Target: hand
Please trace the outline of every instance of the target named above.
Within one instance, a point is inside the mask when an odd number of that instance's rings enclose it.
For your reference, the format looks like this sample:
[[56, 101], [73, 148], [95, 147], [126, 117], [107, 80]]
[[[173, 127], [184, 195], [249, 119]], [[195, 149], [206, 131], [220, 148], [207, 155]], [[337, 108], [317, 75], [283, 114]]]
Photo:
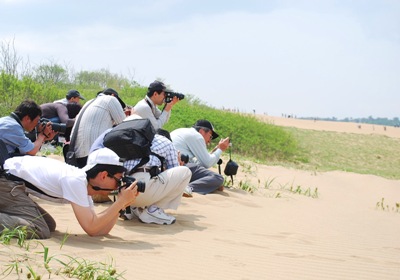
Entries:
[[43, 127], [42, 134], [43, 134], [45, 138], [44, 139], [45, 141], [49, 141], [53, 139], [57, 134], [59, 132], [54, 131], [52, 128], [52, 124], [51, 122], [47, 122], [45, 126]]
[[130, 186], [126, 188], [122, 188], [118, 195], [118, 201], [120, 198], [123, 202], [125, 208], [126, 207], [134, 203], [136, 199], [136, 198], [139, 194], [139, 192], [137, 190], [137, 180], [130, 185]]
[[181, 160], [181, 154], [179, 150], [178, 153], [178, 161], [180, 166], [184, 166], [185, 164], [185, 162]]
[[218, 146], [218, 148], [222, 150], [223, 151], [224, 151], [229, 147], [230, 141], [229, 137], [228, 137], [224, 139], [222, 139], [220, 140]]

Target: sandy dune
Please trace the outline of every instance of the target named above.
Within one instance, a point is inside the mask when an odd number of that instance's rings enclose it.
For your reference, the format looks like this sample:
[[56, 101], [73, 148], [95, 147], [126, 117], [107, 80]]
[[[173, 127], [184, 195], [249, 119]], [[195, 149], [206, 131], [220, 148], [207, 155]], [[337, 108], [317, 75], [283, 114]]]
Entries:
[[[118, 271], [125, 271], [124, 278], [129, 279], [345, 279], [400, 279], [400, 209], [396, 208], [396, 203], [400, 203], [400, 181], [381, 178], [376, 176], [339, 172], [318, 173], [255, 164], [251, 169], [240, 168], [234, 183], [251, 178], [259, 188], [253, 195], [240, 190], [230, 189], [217, 193], [204, 196], [195, 194], [193, 198], [182, 198], [182, 206], [174, 214], [178, 220], [175, 225], [165, 226], [141, 224], [138, 220], [120, 221], [108, 236], [95, 238], [87, 236], [75, 221], [71, 207], [38, 200], [58, 221], [58, 230], [50, 240], [43, 241], [50, 250], [50, 254], [62, 253], [80, 256], [91, 260], [104, 261], [114, 260]], [[268, 121], [280, 125], [287, 125], [310, 129], [321, 129], [359, 133], [391, 133], [393, 128], [388, 128], [384, 132], [382, 127], [371, 129], [363, 125], [361, 129], [354, 124], [327, 123], [266, 117]], [[61, 250], [60, 244], [66, 232], [70, 235]], [[100, 204], [95, 207], [100, 211], [108, 205]], [[302, 194], [289, 191], [299, 187]], [[384, 209], [379, 205], [384, 197]], [[0, 257], [3, 263], [6, 257], [3, 253]], [[390, 137], [399, 137], [397, 131]]]

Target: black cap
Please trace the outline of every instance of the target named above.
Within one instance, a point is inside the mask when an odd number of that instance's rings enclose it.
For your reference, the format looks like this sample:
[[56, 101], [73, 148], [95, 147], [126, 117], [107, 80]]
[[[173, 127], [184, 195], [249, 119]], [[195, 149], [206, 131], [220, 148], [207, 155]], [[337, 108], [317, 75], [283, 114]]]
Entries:
[[117, 92], [117, 91], [112, 88], [108, 88], [104, 90], [103, 91], [102, 93], [106, 95], [112, 95], [117, 98], [123, 109], [127, 106], [126, 105], [120, 98]]
[[149, 85], [148, 90], [150, 92], [154, 91], [159, 92], [165, 91], [166, 89], [166, 87], [164, 83], [159, 81], [155, 81], [153, 82]]
[[216, 133], [212, 124], [207, 120], [198, 120], [195, 124], [194, 126], [197, 127], [204, 127], [210, 129], [212, 132], [212, 139], [216, 139], [220, 135]]
[[83, 100], [85, 100], [85, 98], [81, 95], [80, 94], [77, 90], [69, 90], [66, 96], [66, 97], [68, 100], [74, 97], [78, 97]]

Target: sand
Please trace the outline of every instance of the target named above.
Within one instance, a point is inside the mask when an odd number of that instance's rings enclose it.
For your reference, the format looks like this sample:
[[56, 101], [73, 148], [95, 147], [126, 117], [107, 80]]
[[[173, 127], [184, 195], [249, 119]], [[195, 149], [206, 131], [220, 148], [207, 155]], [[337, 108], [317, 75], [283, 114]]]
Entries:
[[[120, 220], [110, 234], [104, 237], [88, 237], [76, 222], [71, 207], [38, 200], [41, 206], [48, 210], [58, 222], [58, 227], [51, 239], [42, 241], [53, 255], [62, 253], [85, 258], [92, 261], [113, 262], [119, 272], [124, 272], [125, 279], [353, 279], [400, 279], [400, 210], [395, 205], [400, 202], [400, 180], [390, 180], [375, 176], [341, 172], [330, 172], [320, 173], [253, 164], [251, 169], [240, 167], [233, 184], [250, 179], [258, 188], [253, 195], [234, 188], [205, 196], [196, 194], [191, 198], [182, 198], [182, 203], [178, 210], [170, 213], [176, 216], [177, 222], [172, 225], [152, 225], [142, 224], [138, 220], [124, 221]], [[303, 128], [332, 130], [332, 126], [323, 122], [303, 121], [293, 119], [273, 118], [274, 124], [294, 126], [301, 122]], [[337, 131], [359, 133], [367, 128], [365, 124], [360, 130], [355, 123], [351, 126], [336, 123]], [[375, 127], [374, 132], [389, 133], [393, 128]], [[96, 211], [102, 211], [108, 204], [96, 204]], [[303, 194], [290, 192], [299, 186]], [[65, 233], [70, 235], [60, 250]], [[384, 208], [380, 203], [384, 198]]]

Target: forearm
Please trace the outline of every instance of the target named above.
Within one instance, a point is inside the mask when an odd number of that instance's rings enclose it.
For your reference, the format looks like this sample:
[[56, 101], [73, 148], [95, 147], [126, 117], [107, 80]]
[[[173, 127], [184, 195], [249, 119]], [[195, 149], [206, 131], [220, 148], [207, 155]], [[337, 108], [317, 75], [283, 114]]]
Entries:
[[83, 230], [90, 236], [96, 236], [108, 234], [111, 230], [115, 224], [119, 216], [119, 211], [125, 207], [122, 201], [117, 200], [110, 207], [98, 214], [96, 214], [92, 208], [84, 207], [71, 203], [76, 217]]
[[34, 148], [26, 153], [29, 155], [36, 155], [37, 151], [38, 152], [45, 141], [46, 137], [41, 133], [39, 134], [38, 135], [36, 141], [34, 143]]

